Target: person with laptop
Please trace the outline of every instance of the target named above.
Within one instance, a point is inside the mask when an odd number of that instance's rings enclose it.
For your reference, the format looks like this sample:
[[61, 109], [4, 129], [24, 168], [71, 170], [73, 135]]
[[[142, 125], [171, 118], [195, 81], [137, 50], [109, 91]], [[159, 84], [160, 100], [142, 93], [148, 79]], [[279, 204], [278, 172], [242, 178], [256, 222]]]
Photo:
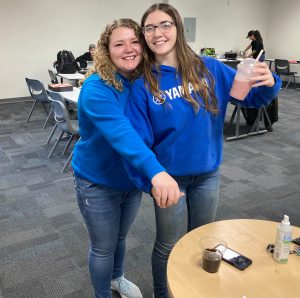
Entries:
[[86, 52], [82, 55], [78, 57], [77, 57], [75, 61], [79, 63], [81, 69], [82, 68], [87, 68], [88, 64], [89, 61], [93, 61], [93, 57], [96, 51], [96, 46], [95, 44], [91, 44], [90, 43], [88, 52]]

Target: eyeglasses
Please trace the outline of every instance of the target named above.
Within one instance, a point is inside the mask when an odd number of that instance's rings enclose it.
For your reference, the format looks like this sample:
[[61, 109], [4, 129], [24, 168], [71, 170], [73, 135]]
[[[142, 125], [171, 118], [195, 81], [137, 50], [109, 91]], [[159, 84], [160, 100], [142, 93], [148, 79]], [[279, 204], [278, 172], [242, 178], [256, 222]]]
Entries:
[[156, 28], [160, 28], [158, 29], [162, 32], [160, 33], [166, 33], [170, 32], [171, 29], [173, 25], [176, 25], [173, 22], [169, 21], [164, 21], [162, 22], [155, 26], [156, 25], [151, 25], [151, 24], [144, 27], [143, 28], [143, 33], [146, 35], [150, 35], [154, 34]]

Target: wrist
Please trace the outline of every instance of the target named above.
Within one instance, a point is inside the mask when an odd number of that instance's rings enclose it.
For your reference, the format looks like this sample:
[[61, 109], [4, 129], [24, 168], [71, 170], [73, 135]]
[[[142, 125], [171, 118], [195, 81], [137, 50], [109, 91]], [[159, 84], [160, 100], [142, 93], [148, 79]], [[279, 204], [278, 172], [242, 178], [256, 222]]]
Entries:
[[155, 181], [156, 179], [157, 178], [162, 174], [167, 172], [164, 171], [159, 171], [161, 172], [157, 172], [151, 179], [152, 186]]

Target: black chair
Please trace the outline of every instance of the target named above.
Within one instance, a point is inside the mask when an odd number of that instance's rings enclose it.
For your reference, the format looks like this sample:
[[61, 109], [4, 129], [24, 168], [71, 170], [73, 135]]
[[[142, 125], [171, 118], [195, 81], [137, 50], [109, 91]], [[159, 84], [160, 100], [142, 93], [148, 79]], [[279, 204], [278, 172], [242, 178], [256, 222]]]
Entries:
[[43, 128], [45, 128], [52, 112], [52, 107], [48, 112], [46, 105], [49, 105], [50, 103], [47, 92], [46, 91], [44, 87], [43, 83], [38, 80], [26, 78], [26, 82], [31, 96], [34, 100], [33, 106], [31, 108], [27, 117], [26, 122], [27, 124], [29, 120], [35, 107], [38, 102], [41, 103], [46, 113], [47, 117], [44, 123]]
[[285, 88], [287, 88], [289, 85], [292, 79], [293, 79], [295, 88], [296, 88], [296, 83], [295, 74], [296, 76], [297, 72], [291, 72], [290, 69], [290, 65], [288, 60], [280, 59], [275, 59], [275, 71], [279, 77], [282, 75], [289, 77], [289, 79], [287, 83]]
[[[59, 93], [52, 92], [48, 91], [49, 97], [53, 108], [55, 123], [56, 121], [56, 128], [60, 128], [61, 132], [50, 152], [47, 158], [51, 157], [58, 144], [62, 139], [64, 133], [68, 134], [69, 138], [65, 147], [62, 153], [63, 156], [67, 151], [71, 143], [74, 138], [79, 138], [79, 131], [78, 120], [71, 120], [63, 98]], [[73, 154], [73, 150], [72, 150], [66, 162], [61, 171], [61, 173], [65, 171], [66, 168], [70, 162]], [[54, 133], [55, 128], [52, 132]]]

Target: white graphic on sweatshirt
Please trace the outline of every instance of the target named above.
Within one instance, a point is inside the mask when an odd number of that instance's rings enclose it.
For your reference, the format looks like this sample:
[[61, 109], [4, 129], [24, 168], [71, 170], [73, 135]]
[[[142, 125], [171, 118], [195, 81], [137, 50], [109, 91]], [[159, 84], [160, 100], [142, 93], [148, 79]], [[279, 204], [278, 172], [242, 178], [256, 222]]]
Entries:
[[156, 105], [160, 105], [164, 103], [166, 99], [166, 95], [163, 93], [159, 94], [161, 95], [161, 99], [157, 99], [159, 98], [153, 96], [153, 101]]
[[[171, 100], [173, 100], [177, 98], [181, 98], [183, 95], [183, 89], [181, 85], [179, 85], [172, 88], [165, 90], [161, 93], [162, 100], [160, 100], [157, 98], [153, 96], [153, 102], [158, 105], [159, 105], [165, 102], [166, 98], [166, 96]], [[191, 83], [188, 84], [188, 89], [190, 94], [194, 91], [193, 87]]]

